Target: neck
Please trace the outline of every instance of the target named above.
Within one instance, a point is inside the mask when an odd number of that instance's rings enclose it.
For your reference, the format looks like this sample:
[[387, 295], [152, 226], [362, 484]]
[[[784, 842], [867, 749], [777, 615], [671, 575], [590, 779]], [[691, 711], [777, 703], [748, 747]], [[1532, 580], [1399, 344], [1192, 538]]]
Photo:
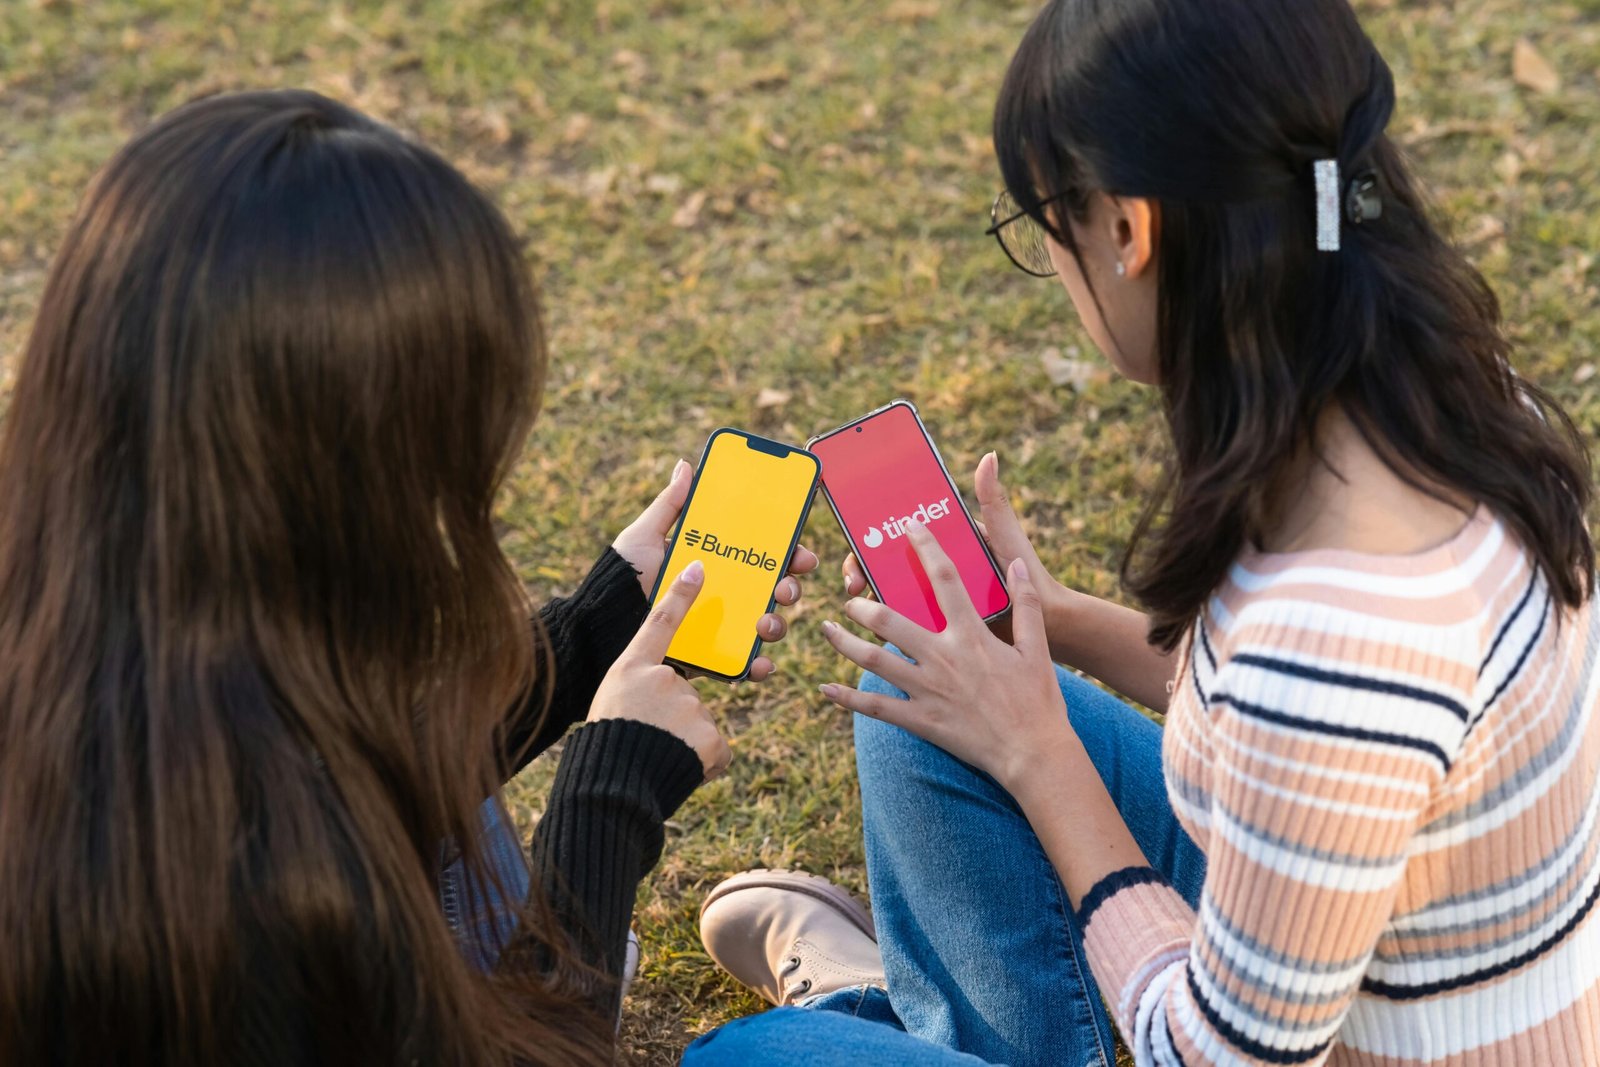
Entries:
[[1269, 517], [1260, 547], [1269, 552], [1292, 552], [1330, 548], [1377, 554], [1409, 554], [1441, 544], [1456, 534], [1473, 508], [1472, 500], [1408, 467], [1394, 468], [1369, 444], [1341, 406], [1330, 406], [1319, 418], [1311, 443], [1289, 467], [1274, 494], [1275, 510]]

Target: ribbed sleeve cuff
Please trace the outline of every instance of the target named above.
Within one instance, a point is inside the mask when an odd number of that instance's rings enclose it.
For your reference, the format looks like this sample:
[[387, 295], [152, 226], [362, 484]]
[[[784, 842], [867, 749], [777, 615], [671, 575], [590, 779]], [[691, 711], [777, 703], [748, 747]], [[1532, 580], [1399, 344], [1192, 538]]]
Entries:
[[1154, 868], [1147, 866], [1122, 868], [1104, 877], [1091, 888], [1082, 901], [1078, 910], [1079, 929], [1086, 929], [1095, 912], [1103, 902], [1122, 889], [1141, 884], [1164, 884], [1164, 879]]
[[547, 623], [577, 629], [582, 632], [551, 634], [558, 644], [583, 648], [594, 668], [602, 675], [621, 653], [636, 633], [648, 612], [649, 605], [639, 581], [639, 572], [609, 546], [567, 602], [567, 609], [557, 621], [546, 619]]
[[1125, 1034], [1132, 1034], [1133, 1014], [1145, 985], [1164, 967], [1187, 957], [1196, 922], [1196, 914], [1160, 874], [1148, 866], [1122, 869], [1104, 877], [1086, 894], [1078, 911], [1085, 947], [1091, 968]]
[[663, 820], [670, 817], [704, 780], [705, 772], [699, 756], [686, 742], [665, 730], [640, 721], [624, 719], [608, 719], [583, 725], [568, 737], [550, 799], [551, 807], [561, 798], [599, 792], [610, 798], [632, 795], [648, 802], [653, 814]]

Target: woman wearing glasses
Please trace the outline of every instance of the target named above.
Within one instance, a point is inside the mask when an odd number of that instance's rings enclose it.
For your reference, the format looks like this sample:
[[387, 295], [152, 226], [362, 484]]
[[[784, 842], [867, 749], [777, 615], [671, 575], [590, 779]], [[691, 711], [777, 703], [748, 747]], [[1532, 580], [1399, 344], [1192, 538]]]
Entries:
[[[1600, 1065], [1600, 727], [1587, 455], [1570, 421], [1541, 390], [1515, 376], [1495, 299], [1475, 269], [1439, 235], [1386, 128], [1395, 104], [1392, 77], [1345, 0], [1052, 1], [1025, 35], [999, 96], [994, 137], [1006, 185], [994, 231], [1022, 269], [1060, 278], [1094, 340], [1124, 375], [1159, 388], [1172, 445], [1166, 480], [1139, 526], [1124, 575], [1143, 615], [1064, 589], [1044, 571], [1007, 504], [992, 454], [977, 467], [976, 495], [1013, 592], [1012, 641], [986, 632], [926, 531], [911, 531], [951, 623], [929, 634], [871, 600], [852, 600], [845, 614], [907, 657], [828, 624], [829, 641], [868, 673], [859, 687], [824, 685], [826, 697], [854, 712], [874, 924], [826, 884], [777, 871], [739, 875], [710, 894], [701, 927], [714, 957], [776, 1002], [826, 1010], [781, 1010], [725, 1027], [692, 1046], [687, 1062], [1111, 1064], [1113, 1019], [1137, 1064]], [[1066, 663], [1166, 716], [1166, 729], [1052, 662]]]

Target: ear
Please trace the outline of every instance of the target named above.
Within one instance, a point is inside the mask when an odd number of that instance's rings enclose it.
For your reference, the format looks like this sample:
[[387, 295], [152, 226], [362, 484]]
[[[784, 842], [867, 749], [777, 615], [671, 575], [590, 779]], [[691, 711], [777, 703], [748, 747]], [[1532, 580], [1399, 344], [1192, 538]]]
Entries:
[[1112, 197], [1111, 202], [1110, 222], [1112, 227], [1112, 247], [1129, 280], [1138, 279], [1154, 265], [1156, 244], [1159, 236], [1159, 206], [1152, 198]]

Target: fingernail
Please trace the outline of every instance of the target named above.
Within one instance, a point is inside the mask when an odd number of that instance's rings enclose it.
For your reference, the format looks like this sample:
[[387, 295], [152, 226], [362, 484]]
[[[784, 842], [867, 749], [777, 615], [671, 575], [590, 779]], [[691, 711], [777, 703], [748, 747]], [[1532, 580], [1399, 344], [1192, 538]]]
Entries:
[[923, 530], [924, 526], [919, 520], [909, 519], [903, 524], [908, 531], [917, 530]]
[[828, 683], [819, 686], [819, 690], [827, 699], [831, 700], [835, 699], [837, 690], [835, 685]]
[[672, 475], [672, 481], [677, 481], [689, 468], [688, 464], [684, 459], [679, 458], [676, 463]]
[[824, 620], [821, 625], [823, 632], [828, 635], [832, 635], [834, 631], [838, 629], [837, 624], [830, 620]]
[[681, 580], [688, 584], [698, 585], [703, 581], [704, 573], [702, 561], [694, 560], [681, 573]]
[[1028, 576], [1026, 566], [1020, 558], [1013, 560], [1008, 569], [1011, 582], [1018, 582], [1026, 580]]
[[992, 451], [988, 454], [993, 458], [994, 464], [994, 468], [997, 478], [999, 473], [999, 460], [997, 451]]

